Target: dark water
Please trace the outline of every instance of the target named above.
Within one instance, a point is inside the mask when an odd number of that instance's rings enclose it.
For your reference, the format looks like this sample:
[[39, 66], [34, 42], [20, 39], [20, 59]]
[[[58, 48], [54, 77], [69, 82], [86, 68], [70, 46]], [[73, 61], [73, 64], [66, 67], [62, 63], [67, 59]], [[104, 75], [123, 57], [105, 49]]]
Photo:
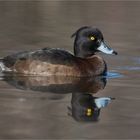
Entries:
[[140, 2], [83, 2], [82, 1], [74, 2], [55, 1], [51, 2], [44, 1], [40, 2], [21, 2], [0, 2], [0, 56], [2, 57], [18, 51], [28, 50], [32, 50], [45, 47], [63, 48], [68, 50], [73, 51], [73, 40], [69, 37], [76, 29], [84, 25], [90, 25], [95, 26], [101, 29], [108, 44], [118, 52], [119, 56], [109, 56], [101, 54], [108, 64], [109, 73], [107, 77], [86, 78], [84, 79], [68, 77], [21, 77], [14, 75], [3, 77], [1, 77], [0, 86], [0, 139], [9, 138], [17, 139], [21, 138], [68, 139], [134, 139], [140, 139], [140, 113], [139, 109], [140, 103], [140, 49], [139, 45], [140, 41]]

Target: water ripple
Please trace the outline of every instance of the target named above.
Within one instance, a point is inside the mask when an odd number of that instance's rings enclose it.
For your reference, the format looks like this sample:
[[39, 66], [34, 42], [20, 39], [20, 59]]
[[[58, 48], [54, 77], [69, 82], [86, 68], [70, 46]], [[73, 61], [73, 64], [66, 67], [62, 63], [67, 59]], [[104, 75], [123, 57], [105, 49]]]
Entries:
[[106, 78], [110, 79], [113, 78], [120, 78], [125, 76], [117, 72], [107, 72]]
[[125, 66], [123, 67], [119, 67], [116, 69], [123, 70], [140, 70], [140, 67], [138, 66]]

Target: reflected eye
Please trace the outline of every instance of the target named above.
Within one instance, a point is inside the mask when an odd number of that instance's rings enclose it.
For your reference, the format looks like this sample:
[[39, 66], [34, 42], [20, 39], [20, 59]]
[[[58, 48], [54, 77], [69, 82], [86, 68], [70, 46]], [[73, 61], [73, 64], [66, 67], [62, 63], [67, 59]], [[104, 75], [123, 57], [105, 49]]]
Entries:
[[95, 38], [96, 37], [92, 36], [91, 35], [90, 40], [95, 40]]
[[89, 107], [86, 111], [86, 116], [91, 116], [93, 114], [93, 110], [90, 108]]

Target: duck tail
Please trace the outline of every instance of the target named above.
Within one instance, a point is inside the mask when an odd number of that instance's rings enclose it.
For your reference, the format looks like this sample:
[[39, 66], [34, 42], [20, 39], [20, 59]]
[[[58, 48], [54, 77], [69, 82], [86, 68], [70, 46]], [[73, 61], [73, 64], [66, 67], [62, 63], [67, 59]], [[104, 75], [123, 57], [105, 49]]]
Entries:
[[3, 58], [0, 58], [0, 72], [1, 74], [4, 70], [5, 72], [5, 66], [3, 62]]
[[4, 65], [3, 58], [0, 58], [0, 81], [3, 81], [4, 79], [4, 73], [6, 69], [6, 66]]

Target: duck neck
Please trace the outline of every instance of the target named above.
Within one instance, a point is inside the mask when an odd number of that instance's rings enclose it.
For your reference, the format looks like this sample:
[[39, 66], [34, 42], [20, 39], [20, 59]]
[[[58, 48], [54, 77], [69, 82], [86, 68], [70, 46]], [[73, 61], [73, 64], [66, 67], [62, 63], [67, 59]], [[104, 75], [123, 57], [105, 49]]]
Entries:
[[[74, 47], [74, 55], [77, 57], [83, 58], [87, 58], [92, 56], [95, 55], [95, 52], [90, 50], [88, 47], [78, 46], [75, 44]], [[86, 49], [85, 50], [85, 48], [86, 48]]]

